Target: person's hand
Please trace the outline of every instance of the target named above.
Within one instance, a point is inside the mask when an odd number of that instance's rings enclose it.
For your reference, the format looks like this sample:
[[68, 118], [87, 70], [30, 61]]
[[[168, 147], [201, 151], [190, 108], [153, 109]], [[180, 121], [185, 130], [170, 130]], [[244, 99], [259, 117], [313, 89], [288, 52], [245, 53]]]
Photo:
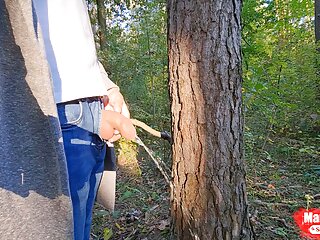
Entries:
[[122, 95], [117, 88], [113, 88], [109, 90], [108, 89], [107, 95], [103, 98], [105, 108], [108, 107], [109, 109], [119, 113], [122, 113], [122, 109], [124, 104], [124, 99]]
[[[127, 106], [122, 95], [117, 88], [113, 88], [109, 90], [108, 91], [108, 95], [106, 96], [104, 96], [103, 103], [104, 101], [105, 110], [111, 110], [120, 113], [127, 118], [130, 119], [130, 114]], [[110, 139], [107, 140], [110, 142], [114, 142], [120, 139], [122, 137], [121, 136], [118, 130], [116, 130], [115, 129], [114, 134]]]

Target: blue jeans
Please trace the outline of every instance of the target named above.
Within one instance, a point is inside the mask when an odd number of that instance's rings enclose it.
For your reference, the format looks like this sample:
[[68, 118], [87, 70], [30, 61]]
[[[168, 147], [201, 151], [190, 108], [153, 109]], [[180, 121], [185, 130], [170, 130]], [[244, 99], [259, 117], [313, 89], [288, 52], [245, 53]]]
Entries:
[[98, 98], [94, 99], [89, 98], [81, 100], [57, 104], [58, 113], [63, 135], [64, 146], [67, 162], [70, 190], [73, 208], [74, 228], [74, 240], [89, 240], [90, 236], [90, 229], [92, 221], [92, 212], [98, 186], [100, 182], [102, 173], [104, 168], [104, 159], [106, 151], [106, 144], [98, 137], [99, 132], [101, 115], [102, 103]]

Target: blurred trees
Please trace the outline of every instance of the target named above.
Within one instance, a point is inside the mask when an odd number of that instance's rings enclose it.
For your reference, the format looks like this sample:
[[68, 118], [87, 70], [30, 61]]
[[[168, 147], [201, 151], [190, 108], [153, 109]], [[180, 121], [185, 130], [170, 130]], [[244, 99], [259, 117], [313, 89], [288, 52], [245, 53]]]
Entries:
[[247, 130], [252, 129], [253, 133], [257, 135], [269, 132], [283, 135], [288, 134], [298, 135], [303, 132], [316, 133], [316, 127], [319, 123], [319, 103], [318, 94], [319, 77], [316, 73], [316, 49], [314, 33], [314, 2], [310, 0], [277, 0], [271, 1], [257, 0], [245, 0], [243, 6], [242, 25], [244, 63], [243, 68], [245, 113]]
[[[319, 9], [319, 0], [243, 0], [241, 21], [242, 29], [242, 48], [243, 110], [245, 117], [245, 137], [246, 157], [251, 158], [250, 154], [264, 154], [267, 144], [273, 144], [274, 139], [279, 137], [287, 139], [312, 138], [319, 138], [320, 130], [320, 84], [318, 47], [315, 40], [318, 35], [315, 26], [319, 26], [319, 17], [315, 15], [315, 11]], [[119, 85], [123, 94], [128, 102], [133, 117], [140, 119], [153, 126], [169, 128], [171, 116], [168, 97], [167, 23], [166, 0], [87, 0], [99, 50], [99, 56], [110, 75], [111, 79]], [[105, 20], [98, 16], [99, 8], [96, 6], [104, 6]], [[101, 36], [105, 36], [105, 40], [101, 40]]]
[[[256, 134], [265, 134], [269, 131], [283, 134], [316, 133], [319, 126], [319, 77], [316, 70], [317, 66], [314, 20], [315, 7], [320, 1], [302, 0], [244, 0], [242, 12], [242, 37], [244, 96], [246, 126]], [[120, 87], [130, 105], [132, 113], [137, 117], [154, 124], [160, 120], [168, 124], [170, 118], [168, 98], [167, 76], [166, 5], [165, 0], [89, 0], [88, 3], [97, 38], [100, 58], [110, 74], [110, 76]], [[101, 21], [103, 12], [105, 12], [105, 27]], [[99, 10], [103, 1], [105, 9]]]
[[[100, 59], [106, 68], [112, 80], [119, 85], [122, 92], [129, 104], [133, 116], [135, 117], [162, 127], [163, 125], [170, 126], [169, 102], [168, 94], [167, 61], [166, 34], [167, 36], [166, 23], [166, 1], [115, 1], [105, 1], [104, 10], [100, 10], [101, 5], [93, 1], [88, 2], [93, 25], [96, 33]], [[105, 27], [97, 21], [99, 13], [104, 11], [106, 14], [106, 25]], [[101, 46], [101, 36], [105, 35], [105, 47]]]

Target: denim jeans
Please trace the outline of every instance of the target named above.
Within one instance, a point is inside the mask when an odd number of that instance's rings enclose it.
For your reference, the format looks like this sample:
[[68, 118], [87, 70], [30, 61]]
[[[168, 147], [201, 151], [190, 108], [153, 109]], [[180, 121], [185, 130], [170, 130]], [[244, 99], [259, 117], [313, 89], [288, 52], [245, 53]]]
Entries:
[[98, 99], [81, 99], [83, 100], [57, 104], [58, 113], [63, 135], [64, 146], [67, 162], [70, 190], [73, 208], [74, 228], [74, 240], [89, 240], [90, 236], [90, 229], [92, 221], [92, 212], [97, 190], [104, 167], [104, 159], [106, 151], [106, 146], [99, 136], [99, 128], [101, 116], [102, 102]]

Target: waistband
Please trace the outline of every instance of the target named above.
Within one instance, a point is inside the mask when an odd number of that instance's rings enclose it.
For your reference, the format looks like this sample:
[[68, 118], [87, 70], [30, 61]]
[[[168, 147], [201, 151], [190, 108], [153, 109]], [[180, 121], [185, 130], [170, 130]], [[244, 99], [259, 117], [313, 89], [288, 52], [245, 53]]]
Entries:
[[102, 102], [102, 98], [104, 98], [100, 96], [96, 96], [94, 97], [90, 97], [78, 99], [73, 100], [65, 102], [58, 103], [57, 105], [61, 105], [74, 104], [78, 104], [80, 102], [87, 102], [92, 103], [90, 102], [98, 101]]

